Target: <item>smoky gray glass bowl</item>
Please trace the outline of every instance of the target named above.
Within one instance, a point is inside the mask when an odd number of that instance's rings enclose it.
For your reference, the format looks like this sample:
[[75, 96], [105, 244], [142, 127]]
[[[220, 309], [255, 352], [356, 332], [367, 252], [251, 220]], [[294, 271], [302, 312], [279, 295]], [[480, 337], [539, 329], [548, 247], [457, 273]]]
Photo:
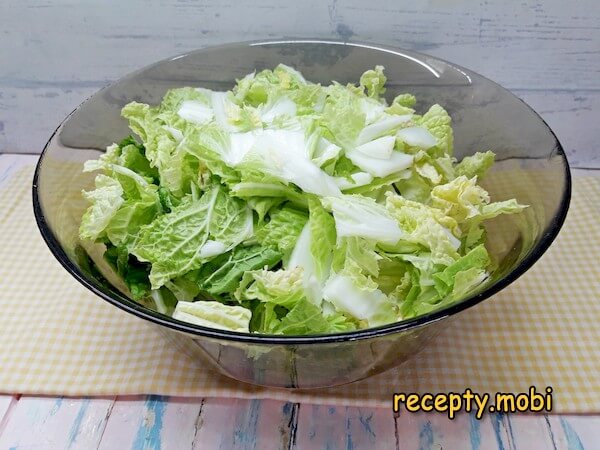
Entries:
[[[207, 48], [159, 62], [129, 75], [100, 91], [80, 106], [60, 125], [47, 144], [38, 163], [33, 184], [33, 200], [35, 216], [42, 235], [54, 255], [69, 273], [99, 297], [153, 325], [163, 332], [178, 350], [188, 353], [201, 364], [209, 359], [223, 374], [248, 383], [289, 388], [308, 388], [338, 385], [366, 378], [396, 366], [416, 354], [459, 313], [490, 297], [513, 282], [533, 265], [547, 249], [561, 228], [568, 209], [571, 185], [568, 165], [563, 149], [552, 131], [530, 107], [502, 87], [475, 73], [439, 59], [413, 52], [372, 45], [326, 41], [293, 41], [243, 43]], [[417, 110], [422, 111], [436, 102], [444, 106], [452, 116], [455, 136], [455, 156], [459, 159], [477, 151], [494, 150], [498, 162], [482, 182], [494, 200], [513, 198], [531, 206], [517, 216], [500, 217], [488, 223], [488, 249], [497, 264], [489, 280], [467, 298], [452, 305], [419, 317], [379, 327], [331, 335], [295, 336], [272, 336], [224, 331], [177, 321], [131, 300], [111, 277], [90, 263], [90, 251], [78, 240], [77, 231], [85, 204], [79, 192], [92, 186], [94, 175], [81, 173], [83, 162], [104, 152], [107, 146], [129, 134], [126, 121], [120, 117], [120, 107], [133, 100], [157, 105], [169, 87], [196, 86], [219, 90], [232, 89], [236, 79], [252, 71], [275, 67], [279, 62], [295, 67], [309, 80], [326, 84], [334, 80], [342, 83], [356, 82], [364, 71], [377, 65], [385, 66], [388, 79], [387, 100], [402, 92], [414, 93], [418, 99]]]

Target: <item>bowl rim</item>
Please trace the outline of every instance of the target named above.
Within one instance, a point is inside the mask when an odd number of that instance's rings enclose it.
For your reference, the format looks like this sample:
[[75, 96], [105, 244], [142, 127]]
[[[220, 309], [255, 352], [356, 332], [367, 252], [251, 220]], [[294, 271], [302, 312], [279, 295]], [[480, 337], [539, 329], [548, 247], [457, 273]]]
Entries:
[[[48, 139], [37, 162], [32, 183], [33, 209], [36, 222], [42, 236], [53, 255], [66, 270], [79, 282], [99, 297], [119, 308], [140, 318], [195, 337], [200, 337], [244, 343], [271, 345], [283, 344], [288, 345], [335, 343], [373, 338], [422, 327], [449, 317], [478, 304], [513, 283], [536, 263], [554, 241], [565, 221], [570, 203], [572, 187], [572, 181], [569, 164], [563, 147], [554, 132], [540, 115], [529, 105], [510, 91], [497, 83], [475, 72], [439, 58], [410, 50], [405, 50], [373, 43], [320, 39], [274, 39], [245, 41], [207, 46], [175, 56], [166, 58], [131, 72], [97, 91], [85, 100], [66, 116]], [[410, 59], [429, 58], [443, 62], [458, 70], [473, 73], [517, 99], [526, 107], [537, 116], [555, 140], [554, 150], [561, 160], [564, 172], [565, 185], [557, 212], [539, 241], [512, 271], [489, 287], [448, 306], [423, 315], [380, 326], [334, 334], [296, 335], [273, 335], [237, 332], [206, 327], [176, 320], [169, 316], [157, 312], [143, 306], [118, 292], [113, 292], [114, 296], [108, 295], [94, 284], [72, 263], [45, 219], [39, 196], [38, 183], [42, 163], [49, 147], [55, 136], [72, 115], [92, 98], [126, 78], [154, 67], [195, 53], [232, 47], [259, 46], [287, 44], [312, 44], [318, 44], [351, 46], [396, 54]]]

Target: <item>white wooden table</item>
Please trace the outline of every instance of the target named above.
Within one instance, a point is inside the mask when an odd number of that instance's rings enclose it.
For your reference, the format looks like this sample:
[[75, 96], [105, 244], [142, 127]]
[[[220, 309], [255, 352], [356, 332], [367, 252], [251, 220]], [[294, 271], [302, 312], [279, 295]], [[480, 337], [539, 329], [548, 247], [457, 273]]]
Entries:
[[3, 0], [0, 4], [0, 151], [39, 153], [47, 137], [61, 120], [81, 102], [101, 87], [131, 71], [161, 59], [205, 46], [226, 42], [293, 37], [339, 39], [371, 42], [424, 52], [472, 69], [510, 89], [536, 109], [556, 132], [568, 152], [571, 162], [577, 166], [600, 167], [598, 112], [600, 107], [600, 7], [597, 0], [518, 0], [413, 0], [408, 2], [384, 0], [130, 0], [123, 2], [92, 0], [76, 3], [70, 0]]
[[[6, 182], [20, 165], [32, 163], [34, 156], [17, 156], [5, 153], [39, 153], [48, 136], [64, 116], [96, 90], [128, 72], [162, 58], [212, 44], [243, 40], [288, 37], [347, 39], [385, 44], [429, 53], [472, 69], [507, 87], [534, 107], [557, 133], [574, 167], [600, 169], [600, 113], [600, 8], [596, 0], [520, 0], [437, 0], [402, 2], [379, 0], [204, 0], [130, 0], [125, 2], [50, 0], [7, 0], [0, 2], [0, 154], [0, 183]], [[488, 415], [480, 422], [465, 414], [452, 421], [438, 414], [393, 416], [391, 409], [349, 408], [253, 400], [140, 397], [124, 398], [59, 398], [0, 395], [0, 450], [12, 448], [25, 449], [229, 448], [466, 449], [600, 449], [600, 416]]]
[[148, 397], [88, 399], [83, 398], [14, 397], [5, 396], [0, 399], [0, 448], [5, 449], [193, 449], [338, 449], [483, 449], [598, 449], [600, 418], [577, 416], [511, 416], [489, 415], [479, 422], [465, 413], [452, 421], [440, 415], [407, 415], [394, 418], [390, 410], [286, 403], [266, 400], [194, 399]]

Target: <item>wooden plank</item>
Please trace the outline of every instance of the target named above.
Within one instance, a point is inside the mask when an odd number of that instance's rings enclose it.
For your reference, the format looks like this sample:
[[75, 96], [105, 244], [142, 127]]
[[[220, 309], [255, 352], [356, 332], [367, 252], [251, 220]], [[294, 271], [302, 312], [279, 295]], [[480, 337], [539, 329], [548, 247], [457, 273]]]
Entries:
[[197, 431], [193, 447], [195, 449], [213, 448], [226, 449], [257, 449], [262, 450], [288, 448], [294, 437], [294, 429], [291, 425], [295, 423], [297, 406], [291, 403], [268, 400], [218, 399], [205, 399], [197, 426]]
[[555, 443], [558, 449], [580, 450], [587, 449], [596, 449], [600, 448], [600, 415], [552, 415], [547, 417], [547, 425]]
[[18, 397], [11, 395], [0, 395], [0, 435], [4, 429], [10, 415], [11, 410], [12, 410], [18, 401]]
[[202, 406], [203, 399], [197, 398], [182, 398], [170, 397], [165, 407], [165, 414], [163, 420], [163, 430], [161, 434], [162, 449], [190, 449], [196, 434], [196, 427]]
[[462, 413], [457, 415], [453, 420], [448, 419], [446, 415], [438, 413], [414, 413], [401, 412], [396, 419], [396, 430], [399, 449], [452, 449], [456, 448], [465, 449], [493, 450], [498, 449], [515, 449], [511, 428], [507, 416], [499, 414], [485, 414], [481, 420], [477, 420], [473, 414]]
[[85, 398], [65, 398], [35, 397], [23, 396], [14, 407], [0, 436], [0, 448], [59, 448], [82, 449], [96, 448], [100, 441], [107, 418], [113, 404], [113, 398], [97, 398], [92, 400]]
[[299, 408], [296, 442], [297, 448], [301, 449], [308, 448], [357, 448], [396, 449], [396, 436], [392, 411], [386, 408], [363, 408], [302, 404]]
[[9, 409], [12, 403], [18, 400], [17, 399], [16, 397], [12, 395], [0, 395], [0, 420], [1, 420]]
[[[511, 88], [599, 88], [597, 72], [600, 67], [597, 44], [600, 34], [599, 12], [594, 0], [574, 2], [566, 10], [561, 0], [524, 0], [508, 8], [502, 0], [467, 0], [460, 2], [433, 1], [426, 8], [374, 0], [366, 4], [361, 0], [351, 0], [343, 2], [254, 0], [246, 2], [211, 0], [199, 3], [170, 0], [131, 0], [118, 9], [106, 8], [102, 1], [90, 1], [73, 11], [68, 0], [57, 0], [41, 5], [34, 0], [13, 1], [2, 7], [3, 38], [0, 42], [0, 55], [11, 65], [0, 80], [5, 85], [35, 87], [41, 84], [70, 87], [96, 87], [135, 68], [168, 56], [218, 42], [291, 36], [363, 40], [386, 43], [424, 51], [472, 68], [492, 77]], [[38, 61], [46, 70], [39, 70], [31, 61]]]
[[572, 167], [593, 167], [600, 168], [600, 152], [598, 148], [598, 141], [600, 137], [600, 132], [595, 125], [600, 109], [600, 92], [571, 91], [533, 90], [514, 91], [515, 93], [537, 111], [553, 130], [566, 151], [569, 162]]
[[5, 87], [0, 82], [0, 152], [41, 153], [47, 141], [59, 124], [71, 111], [101, 87], [85, 88], [66, 88], [44, 87], [30, 89]]
[[[600, 415], [590, 416], [584, 416], [568, 415], [566, 416], [556, 416], [554, 419], [559, 421], [567, 442], [568, 448], [578, 449], [589, 449], [600, 448]], [[554, 425], [552, 429], [556, 428]]]
[[560, 446], [555, 436], [551, 431], [548, 424], [548, 416], [544, 415], [530, 415], [521, 414], [517, 415], [505, 416], [509, 422], [515, 448], [520, 449], [527, 449], [554, 450], [567, 447]]
[[191, 448], [195, 433], [196, 422], [202, 405], [202, 399], [193, 399], [171, 398], [159, 396], [118, 397], [106, 426], [99, 448], [108, 450], [129, 448], [134, 449], [142, 448], [147, 449], [180, 449]]
[[[449, 2], [435, 1], [422, 8], [375, 0], [367, 5], [361, 0], [343, 2], [254, 0], [240, 4], [229, 1], [186, 2], [171, 0], [132, 0], [117, 11], [91, 0], [75, 10], [67, 0], [57, 0], [41, 5], [33, 0], [13, 1], [0, 4], [0, 15], [3, 19], [0, 58], [12, 62], [0, 79], [0, 151], [39, 152], [48, 136], [64, 116], [89, 95], [112, 80], [154, 61], [203, 46], [232, 41], [288, 36], [363, 40], [423, 51], [475, 70], [518, 92], [530, 91], [523, 95], [557, 130], [566, 147], [574, 149], [573, 163], [582, 164], [594, 155], [600, 132], [594, 125], [592, 111], [597, 111], [600, 82], [600, 54], [596, 44], [600, 38], [600, 12], [594, 0], [575, 1], [566, 8], [561, 0], [526, 0], [507, 8], [503, 0]], [[129, 18], [137, 17], [134, 25]]]

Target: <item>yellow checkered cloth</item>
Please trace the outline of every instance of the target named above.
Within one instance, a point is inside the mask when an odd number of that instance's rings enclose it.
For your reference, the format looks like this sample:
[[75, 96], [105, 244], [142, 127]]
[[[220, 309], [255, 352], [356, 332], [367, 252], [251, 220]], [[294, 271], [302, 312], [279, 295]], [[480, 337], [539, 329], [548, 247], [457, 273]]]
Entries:
[[548, 385], [554, 388], [555, 412], [600, 412], [600, 178], [575, 178], [571, 210], [561, 234], [544, 257], [523, 277], [493, 298], [466, 311], [420, 354], [402, 366], [364, 381], [336, 388], [295, 392], [251, 386], [231, 380], [175, 351], [153, 327], [96, 297], [75, 281], [52, 256], [41, 238], [34, 221], [30, 196], [32, 168], [28, 167], [0, 186], [0, 392], [59, 395], [117, 395], [146, 393], [185, 396], [269, 398], [291, 401], [390, 407], [393, 392], [433, 392], [462, 391], [467, 387], [479, 392], [525, 392], [534, 384], [540, 392]]

